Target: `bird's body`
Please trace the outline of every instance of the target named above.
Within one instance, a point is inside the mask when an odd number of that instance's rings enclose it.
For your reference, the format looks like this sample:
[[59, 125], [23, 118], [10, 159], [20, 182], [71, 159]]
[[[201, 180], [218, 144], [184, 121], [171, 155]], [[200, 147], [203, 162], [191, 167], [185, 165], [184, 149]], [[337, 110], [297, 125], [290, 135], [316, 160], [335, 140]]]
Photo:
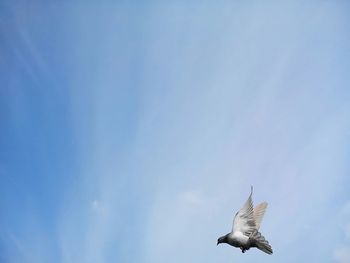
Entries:
[[266, 202], [260, 204], [253, 208], [252, 195], [252, 189], [251, 193], [243, 208], [238, 212], [237, 212], [234, 218], [232, 231], [229, 233], [219, 238], [217, 244], [222, 243], [226, 243], [232, 246], [237, 247], [241, 249], [243, 253], [248, 250], [252, 247], [256, 247], [266, 253], [271, 254], [273, 253], [272, 249], [267, 240], [263, 237], [259, 231], [260, 225], [267, 206]]
[[229, 244], [231, 244], [233, 246], [239, 247], [240, 244], [247, 244], [249, 241], [249, 237], [246, 236], [242, 233], [238, 231], [237, 231], [233, 233], [229, 233], [228, 238]]

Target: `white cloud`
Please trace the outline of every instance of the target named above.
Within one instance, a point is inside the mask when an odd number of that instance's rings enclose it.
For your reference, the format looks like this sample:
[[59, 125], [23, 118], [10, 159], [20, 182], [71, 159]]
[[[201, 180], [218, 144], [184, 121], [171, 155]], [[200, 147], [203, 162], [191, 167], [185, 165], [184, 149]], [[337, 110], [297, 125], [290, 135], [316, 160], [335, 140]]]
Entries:
[[92, 209], [96, 211], [99, 207], [100, 205], [98, 201], [99, 200], [94, 200], [93, 202], [92, 200], [91, 207]]
[[97, 215], [104, 217], [108, 216], [109, 214], [109, 210], [106, 206], [105, 204], [100, 201], [96, 199], [92, 201], [90, 205], [92, 212], [93, 212]]
[[183, 203], [191, 205], [199, 205], [203, 203], [203, 201], [201, 197], [199, 192], [197, 191], [187, 191], [180, 193], [178, 197], [180, 202]]
[[341, 247], [336, 249], [335, 248], [334, 254], [334, 258], [337, 262], [342, 263], [349, 263], [350, 261], [350, 247]]
[[[344, 236], [348, 239], [346, 240], [350, 240], [350, 202], [347, 202], [342, 208], [339, 213], [339, 217], [342, 222], [342, 231], [344, 231]], [[350, 245], [346, 245], [342, 244], [344, 245], [338, 247], [334, 249], [334, 258], [337, 262], [342, 263], [349, 263], [350, 261]]]

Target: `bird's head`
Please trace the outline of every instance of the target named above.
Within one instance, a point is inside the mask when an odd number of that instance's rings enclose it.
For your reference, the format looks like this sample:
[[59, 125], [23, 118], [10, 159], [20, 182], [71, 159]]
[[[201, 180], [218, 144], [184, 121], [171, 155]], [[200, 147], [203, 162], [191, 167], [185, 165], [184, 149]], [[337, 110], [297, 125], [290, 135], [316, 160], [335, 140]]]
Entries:
[[223, 237], [219, 237], [217, 241], [217, 245], [221, 243], [226, 243], [227, 236], [221, 236]]

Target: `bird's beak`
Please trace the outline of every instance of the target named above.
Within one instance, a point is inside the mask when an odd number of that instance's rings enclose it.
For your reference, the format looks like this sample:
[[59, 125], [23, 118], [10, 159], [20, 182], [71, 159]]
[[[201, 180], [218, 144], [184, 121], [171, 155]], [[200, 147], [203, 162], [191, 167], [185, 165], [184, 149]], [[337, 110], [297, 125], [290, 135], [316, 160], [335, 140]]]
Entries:
[[217, 241], [217, 246], [219, 243], [219, 241]]

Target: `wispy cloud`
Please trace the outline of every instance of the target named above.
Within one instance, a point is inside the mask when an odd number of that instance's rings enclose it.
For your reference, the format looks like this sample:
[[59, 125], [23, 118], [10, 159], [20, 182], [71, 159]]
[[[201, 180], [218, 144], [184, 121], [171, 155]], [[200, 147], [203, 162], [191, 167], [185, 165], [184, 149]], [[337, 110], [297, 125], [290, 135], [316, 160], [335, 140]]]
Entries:
[[337, 262], [341, 263], [345, 263], [350, 262], [350, 202], [347, 202], [341, 209], [338, 214], [337, 219], [338, 217], [341, 225], [340, 229], [343, 231], [342, 235], [344, 238], [344, 243], [340, 245], [338, 243], [338, 245], [334, 250], [334, 258]]
[[342, 247], [335, 249], [334, 254], [334, 258], [336, 261], [337, 262], [342, 263], [346, 263], [350, 262], [350, 247]]
[[[342, 187], [349, 182], [348, 143], [350, 124], [348, 61], [346, 57], [348, 37], [348, 19], [340, 2], [306, 3], [294, 0], [284, 4], [269, 4], [229, 2], [197, 4], [191, 1], [185, 4], [146, 3], [137, 5], [131, 3], [73, 4], [49, 9], [59, 17], [63, 14], [68, 19], [60, 19], [63, 41], [50, 26], [43, 31], [40, 21], [49, 21], [49, 15], [38, 18], [35, 6], [31, 6], [32, 23], [21, 23], [18, 32], [21, 43], [15, 49], [14, 61], [32, 76], [49, 78], [70, 90], [57, 107], [68, 110], [52, 119], [45, 114], [58, 109], [46, 106], [38, 110], [25, 78], [17, 79], [23, 72], [13, 67], [11, 73], [22, 93], [20, 99], [14, 92], [9, 99], [13, 116], [29, 124], [21, 132], [21, 140], [11, 136], [13, 141], [38, 143], [32, 139], [43, 140], [42, 145], [53, 150], [47, 155], [32, 151], [27, 155], [36, 157], [38, 167], [20, 170], [21, 159], [14, 155], [9, 172], [17, 183], [25, 180], [46, 165], [51, 168], [24, 187], [26, 198], [18, 199], [20, 190], [11, 195], [19, 207], [29, 206], [26, 213], [17, 214], [11, 204], [11, 210], [1, 207], [13, 220], [16, 227], [4, 249], [12, 247], [13, 262], [176, 262], [225, 262], [230, 261], [251, 262], [318, 262], [335, 259], [342, 263], [349, 261], [349, 219], [344, 219], [339, 230], [335, 227], [341, 218], [346, 218], [350, 206], [346, 204], [340, 214], [336, 210], [350, 196]], [[261, 230], [276, 252], [268, 258], [253, 250], [243, 256], [239, 251], [226, 247], [216, 247], [217, 236], [229, 232], [234, 215], [249, 195], [250, 185], [254, 185], [254, 202], [267, 201], [269, 205]], [[56, 93], [50, 93], [50, 88], [39, 81], [40, 90], [46, 92], [43, 101], [56, 102]], [[56, 44], [65, 56], [51, 58], [48, 46]], [[54, 169], [45, 160], [45, 156], [52, 156], [51, 162], [61, 164], [59, 159], [70, 160]], [[55, 145], [57, 140], [69, 144], [75, 151]], [[32, 130], [36, 124], [43, 131], [40, 137]], [[61, 135], [69, 126], [72, 130], [68, 137]], [[55, 131], [50, 137], [46, 132], [48, 125]], [[318, 247], [300, 246], [300, 240]], [[62, 126], [59, 121], [67, 114], [69, 118]], [[45, 191], [53, 194], [46, 199], [40, 195]], [[32, 123], [40, 110], [43, 116]], [[62, 72], [52, 72], [51, 68], [61, 68]], [[39, 179], [43, 186], [38, 188]]]

